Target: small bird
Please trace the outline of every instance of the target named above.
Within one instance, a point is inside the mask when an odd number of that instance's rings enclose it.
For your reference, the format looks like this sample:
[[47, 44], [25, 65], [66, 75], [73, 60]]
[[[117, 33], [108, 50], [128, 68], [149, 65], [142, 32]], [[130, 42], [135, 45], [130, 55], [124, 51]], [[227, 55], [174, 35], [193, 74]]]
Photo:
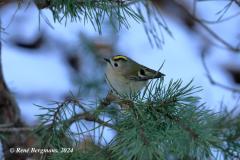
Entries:
[[107, 59], [109, 58], [104, 58], [104, 59], [107, 63], [106, 71], [105, 74], [107, 82], [111, 88], [114, 93], [121, 95], [129, 95], [134, 94], [138, 92], [146, 86], [148, 82], [148, 80], [158, 78], [163, 78], [165, 75], [162, 73], [151, 69], [139, 64], [133, 60], [128, 57], [121, 55], [117, 55]]

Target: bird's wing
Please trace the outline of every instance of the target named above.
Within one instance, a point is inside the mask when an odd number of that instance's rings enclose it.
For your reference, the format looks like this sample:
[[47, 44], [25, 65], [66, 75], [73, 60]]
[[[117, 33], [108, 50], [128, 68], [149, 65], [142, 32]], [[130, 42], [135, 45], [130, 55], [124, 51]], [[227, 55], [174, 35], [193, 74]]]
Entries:
[[150, 79], [161, 78], [162, 78], [166, 75], [162, 73], [151, 69], [144, 66], [141, 66], [139, 69], [138, 74], [136, 75], [132, 75], [128, 77], [130, 80], [141, 81], [146, 81]]
[[162, 72], [156, 71], [154, 70], [149, 68], [143, 67], [145, 71], [147, 76], [154, 78], [161, 78], [165, 76], [165, 74], [161, 73]]

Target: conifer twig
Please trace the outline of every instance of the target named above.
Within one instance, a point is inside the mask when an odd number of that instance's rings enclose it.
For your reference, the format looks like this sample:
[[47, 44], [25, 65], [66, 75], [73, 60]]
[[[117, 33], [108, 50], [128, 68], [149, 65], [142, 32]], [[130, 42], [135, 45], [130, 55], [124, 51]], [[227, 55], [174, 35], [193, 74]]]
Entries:
[[33, 131], [34, 128], [26, 127], [11, 127], [9, 128], [0, 128], [0, 133], [4, 133], [15, 132], [29, 132]]
[[240, 52], [240, 48], [238, 47], [233, 46], [233, 45], [226, 41], [222, 38], [216, 33], [206, 25], [205, 26], [204, 22], [199, 19], [197, 19], [199, 18], [193, 15], [181, 4], [175, 0], [172, 0], [174, 3], [175, 4], [186, 13], [188, 17], [192, 19], [196, 22], [202, 27], [211, 35], [218, 41], [228, 48], [230, 50], [236, 53], [239, 53]]
[[101, 109], [105, 108], [109, 105], [114, 101], [119, 98], [113, 94], [112, 91], [109, 91], [106, 97], [102, 100], [97, 108], [100, 109]]
[[169, 117], [169, 119], [174, 121], [176, 123], [183, 129], [189, 133], [193, 139], [196, 139], [200, 136], [198, 134], [189, 127], [187, 125], [183, 124], [179, 118], [171, 116], [170, 114], [165, 114], [168, 119]]
[[[50, 0], [36, 0], [34, 1], [38, 8], [41, 9], [47, 8], [50, 7]], [[118, 5], [128, 5], [134, 3], [130, 1], [132, 0], [110, 0], [109, 3], [116, 3]], [[100, 2], [103, 0], [89, 0], [88, 3], [92, 4], [90, 5], [94, 5], [98, 6], [96, 5], [103, 2]], [[77, 2], [79, 5], [83, 5], [88, 1], [84, 0], [77, 0]]]
[[212, 76], [208, 67], [207, 66], [205, 58], [206, 53], [205, 52], [207, 51], [203, 50], [201, 54], [202, 62], [202, 63], [207, 75], [207, 77], [209, 81], [212, 85], [215, 85], [224, 89], [234, 92], [240, 92], [240, 89], [239, 88], [235, 88], [227, 86], [214, 80]]
[[98, 123], [103, 126], [109, 127], [110, 128], [115, 129], [115, 127], [111, 124], [100, 119], [92, 114], [89, 113], [89, 112], [85, 112], [83, 113], [77, 114], [73, 116], [69, 119], [63, 122], [64, 124], [68, 124], [69, 127], [72, 123], [73, 123], [77, 121], [82, 120], [90, 121]]

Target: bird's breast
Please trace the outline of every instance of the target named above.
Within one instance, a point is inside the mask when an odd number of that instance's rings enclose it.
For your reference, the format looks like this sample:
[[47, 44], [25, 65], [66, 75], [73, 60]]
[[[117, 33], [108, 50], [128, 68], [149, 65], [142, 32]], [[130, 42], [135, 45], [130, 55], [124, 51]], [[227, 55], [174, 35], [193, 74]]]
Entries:
[[136, 93], [141, 90], [145, 85], [146, 87], [147, 81], [136, 81], [127, 79], [127, 78], [120, 74], [114, 71], [111, 66], [108, 66], [106, 70], [106, 78], [107, 82], [114, 92], [116, 92], [120, 94], [127, 94], [127, 95], [131, 94]]

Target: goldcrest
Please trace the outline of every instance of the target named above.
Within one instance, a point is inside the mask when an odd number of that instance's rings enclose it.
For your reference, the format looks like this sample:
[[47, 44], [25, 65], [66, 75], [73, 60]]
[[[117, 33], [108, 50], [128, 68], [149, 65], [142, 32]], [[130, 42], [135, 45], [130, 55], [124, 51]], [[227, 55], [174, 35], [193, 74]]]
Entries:
[[165, 75], [163, 73], [153, 70], [142, 65], [136, 62], [128, 57], [122, 55], [118, 55], [110, 58], [104, 58], [107, 63], [105, 77], [106, 75], [106, 80], [112, 91], [117, 94], [123, 95], [127, 95], [134, 94], [138, 92], [146, 86], [148, 82], [148, 80], [158, 78], [163, 78]]

